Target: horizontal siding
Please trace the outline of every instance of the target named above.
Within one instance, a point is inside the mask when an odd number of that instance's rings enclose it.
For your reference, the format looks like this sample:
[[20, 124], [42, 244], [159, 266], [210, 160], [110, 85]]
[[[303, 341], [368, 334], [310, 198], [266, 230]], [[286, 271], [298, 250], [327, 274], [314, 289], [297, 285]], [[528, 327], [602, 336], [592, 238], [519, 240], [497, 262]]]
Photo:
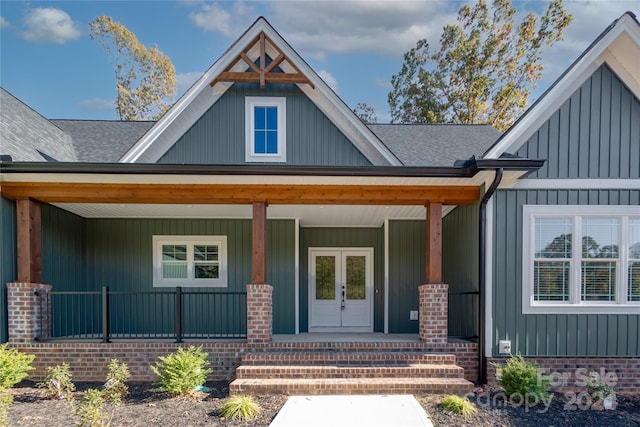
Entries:
[[301, 228], [300, 237], [300, 332], [308, 332], [308, 300], [309, 296], [308, 289], [308, 251], [310, 247], [374, 247], [374, 331], [379, 332], [384, 331], [384, 233], [382, 228]]
[[1, 252], [0, 261], [0, 278], [1, 282], [0, 291], [0, 307], [2, 307], [0, 314], [0, 342], [7, 342], [7, 319], [6, 296], [6, 284], [15, 281], [17, 277], [16, 252], [16, 221], [15, 202], [0, 197], [0, 248]]
[[418, 310], [418, 286], [424, 283], [425, 279], [426, 257], [426, 240], [425, 221], [389, 221], [389, 333], [418, 333], [418, 321], [409, 320], [410, 310]]
[[296, 165], [358, 166], [371, 164], [334, 124], [316, 107], [296, 85], [268, 84], [266, 89], [260, 89], [258, 84], [235, 83], [168, 151], [157, 163], [190, 164], [245, 164], [245, 96], [256, 96], [286, 97], [287, 149], [287, 164]]
[[498, 192], [495, 197], [494, 238], [494, 250], [493, 270], [494, 274], [493, 301], [493, 354], [498, 355], [497, 344], [499, 340], [508, 339], [512, 340], [512, 351], [532, 356], [640, 356], [640, 315], [608, 315], [588, 314], [522, 315], [522, 246], [522, 206], [526, 204], [533, 205], [640, 205], [640, 190], [509, 190]]
[[563, 104], [517, 152], [517, 155], [534, 159], [547, 159], [546, 164], [541, 169], [529, 176], [540, 178], [640, 178], [640, 102], [615, 74], [604, 64]]

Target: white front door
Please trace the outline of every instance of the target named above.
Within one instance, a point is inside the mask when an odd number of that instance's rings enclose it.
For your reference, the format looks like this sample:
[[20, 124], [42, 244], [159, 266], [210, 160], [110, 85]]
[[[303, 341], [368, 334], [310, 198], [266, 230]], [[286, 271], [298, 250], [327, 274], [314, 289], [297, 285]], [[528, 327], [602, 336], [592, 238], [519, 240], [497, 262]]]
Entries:
[[309, 248], [309, 332], [373, 332], [373, 248]]

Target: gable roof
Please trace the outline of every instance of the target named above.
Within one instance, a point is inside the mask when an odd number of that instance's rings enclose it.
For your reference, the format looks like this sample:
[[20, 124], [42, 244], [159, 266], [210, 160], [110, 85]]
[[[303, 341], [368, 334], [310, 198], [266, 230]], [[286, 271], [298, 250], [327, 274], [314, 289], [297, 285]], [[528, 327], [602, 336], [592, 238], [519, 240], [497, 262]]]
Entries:
[[10, 155], [14, 161], [77, 161], [77, 157], [70, 137], [61, 129], [4, 89], [0, 87], [0, 155]]
[[487, 159], [496, 159], [505, 153], [511, 153], [518, 149], [552, 114], [605, 62], [621, 79], [636, 97], [640, 99], [640, 24], [632, 12], [627, 12], [609, 26], [578, 58], [554, 83], [482, 156]]
[[78, 161], [91, 162], [105, 162], [116, 163], [120, 158], [155, 122], [151, 121], [124, 121], [84, 120], [49, 120], [71, 137]]
[[452, 166], [458, 160], [466, 160], [473, 156], [479, 157], [481, 153], [493, 144], [501, 134], [498, 130], [489, 125], [419, 124], [370, 124], [368, 126], [402, 162], [406, 166]]
[[[300, 89], [360, 151], [373, 165], [402, 165], [393, 154], [316, 73], [262, 16], [193, 84], [193, 85], [163, 116], [146, 134], [123, 155], [120, 161], [125, 163], [140, 162], [156, 162], [233, 84], [220, 81], [210, 86], [221, 74], [230, 71], [246, 71], [242, 68], [229, 70], [244, 51], [253, 60], [257, 59], [253, 43], [260, 39], [260, 34], [264, 33], [275, 46], [271, 46], [272, 52], [266, 51], [271, 55], [278, 50], [286, 55], [288, 63], [283, 63], [279, 66], [286, 72], [297, 71], [308, 79], [311, 84], [298, 84]], [[235, 67], [243, 67], [241, 63]]]

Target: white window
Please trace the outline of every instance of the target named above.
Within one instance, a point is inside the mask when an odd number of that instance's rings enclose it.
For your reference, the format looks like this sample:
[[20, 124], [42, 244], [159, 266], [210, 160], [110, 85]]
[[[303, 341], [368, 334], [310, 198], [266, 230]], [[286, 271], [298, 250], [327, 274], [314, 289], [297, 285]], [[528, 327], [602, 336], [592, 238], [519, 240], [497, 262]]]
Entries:
[[566, 313], [628, 313], [635, 314], [640, 313], [640, 206], [530, 206], [523, 206], [523, 313], [559, 314]]
[[227, 287], [227, 236], [153, 236], [153, 287], [173, 287], [177, 286], [192, 287]]
[[245, 97], [246, 144], [246, 162], [286, 162], [286, 98], [266, 97]]

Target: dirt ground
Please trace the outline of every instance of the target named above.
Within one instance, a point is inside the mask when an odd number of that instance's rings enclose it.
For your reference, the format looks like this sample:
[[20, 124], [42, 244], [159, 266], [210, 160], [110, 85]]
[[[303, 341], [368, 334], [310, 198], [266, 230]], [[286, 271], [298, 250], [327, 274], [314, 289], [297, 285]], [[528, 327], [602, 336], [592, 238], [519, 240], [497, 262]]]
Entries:
[[[588, 409], [583, 401], [580, 405], [570, 396], [556, 395], [547, 409], [542, 404], [534, 408], [504, 404], [500, 399], [485, 399], [485, 394], [473, 399], [479, 414], [465, 420], [440, 408], [441, 395], [415, 396], [425, 409], [436, 426], [546, 426], [560, 427], [565, 426], [604, 426], [617, 427], [640, 426], [640, 396], [619, 396], [617, 409], [610, 411]], [[268, 426], [287, 400], [287, 396], [254, 396], [262, 410], [258, 418], [250, 422], [239, 422], [221, 418], [217, 412], [228, 396], [228, 384], [223, 382], [206, 383], [213, 391], [209, 393], [199, 393], [191, 399], [174, 398], [156, 389], [152, 383], [129, 383], [130, 393], [121, 406], [114, 409], [110, 426], [178, 426], [182, 427], [197, 426]], [[64, 400], [51, 400], [31, 382], [25, 381], [13, 389], [14, 403], [8, 412], [9, 426], [74, 426], [75, 422], [68, 402]], [[86, 389], [101, 387], [101, 383], [77, 383], [76, 398], [80, 398]]]

